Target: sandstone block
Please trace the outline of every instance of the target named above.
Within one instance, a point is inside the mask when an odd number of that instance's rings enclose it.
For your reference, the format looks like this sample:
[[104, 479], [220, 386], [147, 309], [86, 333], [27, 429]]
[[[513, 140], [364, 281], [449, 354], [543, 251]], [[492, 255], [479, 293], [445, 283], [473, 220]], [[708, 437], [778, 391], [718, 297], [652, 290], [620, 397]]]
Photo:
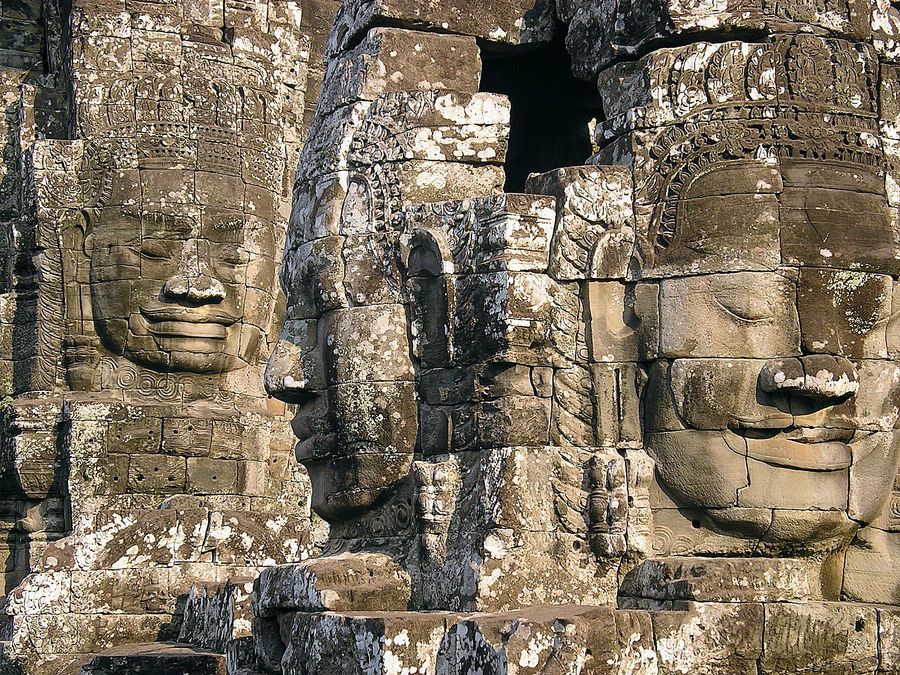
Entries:
[[393, 28], [371, 28], [359, 45], [329, 63], [320, 97], [320, 111], [325, 112], [358, 100], [373, 100], [382, 93], [398, 91], [423, 90], [450, 90], [474, 94], [478, 89], [481, 67], [480, 56], [474, 38], [467, 36], [439, 35], [423, 32]]
[[743, 559], [673, 557], [647, 560], [629, 572], [619, 589], [623, 596], [657, 599], [725, 603], [803, 601], [808, 600], [814, 592], [815, 577], [811, 578], [809, 565], [802, 560], [782, 559]]
[[351, 607], [365, 612], [366, 603], [384, 612], [387, 608], [404, 609], [409, 598], [409, 582], [405, 572], [385, 555], [360, 555], [341, 555], [313, 560], [303, 564], [271, 567], [262, 572], [254, 584], [253, 609], [255, 617], [272, 618], [276, 612], [289, 610], [312, 611], [326, 610], [337, 611]]
[[187, 461], [187, 490], [191, 493], [235, 493], [237, 489], [238, 467], [240, 463], [228, 460], [189, 457]]

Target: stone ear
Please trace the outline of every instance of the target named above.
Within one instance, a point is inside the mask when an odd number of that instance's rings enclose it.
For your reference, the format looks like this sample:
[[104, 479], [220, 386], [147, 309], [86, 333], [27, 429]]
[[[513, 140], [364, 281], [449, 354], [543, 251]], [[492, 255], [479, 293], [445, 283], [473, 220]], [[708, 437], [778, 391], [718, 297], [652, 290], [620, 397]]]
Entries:
[[412, 341], [413, 353], [425, 367], [446, 367], [451, 360], [454, 341], [455, 286], [453, 282], [455, 269], [450, 246], [445, 236], [440, 230], [429, 228], [417, 228], [401, 241], [401, 260], [406, 272], [412, 322], [415, 330]]
[[76, 214], [74, 227], [81, 230], [82, 239], [81, 246], [83, 252], [85, 256], [90, 257], [90, 251], [94, 224], [96, 216], [93, 209], [80, 209]]
[[654, 360], [658, 355], [658, 285], [650, 282], [626, 283], [615, 281], [592, 281], [587, 283], [584, 293], [586, 330], [585, 335], [589, 357], [605, 362], [632, 362]]

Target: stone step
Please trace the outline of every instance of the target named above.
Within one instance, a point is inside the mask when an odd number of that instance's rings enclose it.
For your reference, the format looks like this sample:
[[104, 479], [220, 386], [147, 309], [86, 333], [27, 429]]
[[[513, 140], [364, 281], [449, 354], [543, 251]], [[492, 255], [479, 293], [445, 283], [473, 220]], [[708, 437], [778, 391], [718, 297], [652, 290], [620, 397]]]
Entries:
[[225, 675], [226, 670], [224, 654], [204, 650], [180, 643], [164, 643], [124, 644], [94, 657], [91, 662], [82, 668], [81, 675]]

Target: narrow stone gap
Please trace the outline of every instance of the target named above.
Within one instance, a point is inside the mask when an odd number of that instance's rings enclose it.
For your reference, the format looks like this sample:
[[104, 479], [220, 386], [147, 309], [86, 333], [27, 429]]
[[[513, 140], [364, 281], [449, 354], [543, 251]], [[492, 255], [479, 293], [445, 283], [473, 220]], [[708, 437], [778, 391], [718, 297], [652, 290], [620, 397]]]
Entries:
[[[879, 607], [875, 609], [876, 627], [875, 633], [876, 637], [875, 643], [876, 653], [876, 661], [878, 672], [882, 671], [883, 661], [882, 625], [882, 611]], [[846, 555], [844, 561], [844, 566], [846, 566]], [[843, 579], [842, 581], [842, 594], [843, 592]]]
[[507, 95], [511, 104], [509, 145], [504, 166], [506, 177], [504, 191], [522, 192], [529, 173], [539, 173], [562, 167], [583, 165], [592, 154], [591, 121], [603, 119], [600, 97], [594, 86], [578, 79], [572, 74], [570, 60], [561, 38], [545, 45], [493, 52], [482, 45], [483, 64], [480, 91]]
[[[763, 673], [763, 663], [765, 656], [765, 636], [766, 630], [767, 608], [766, 604], [763, 602], [761, 609], [762, 618], [760, 632], [760, 647], [759, 656], [756, 660], [756, 669], [757, 673]], [[773, 515], [773, 521], [774, 519], [774, 513]]]

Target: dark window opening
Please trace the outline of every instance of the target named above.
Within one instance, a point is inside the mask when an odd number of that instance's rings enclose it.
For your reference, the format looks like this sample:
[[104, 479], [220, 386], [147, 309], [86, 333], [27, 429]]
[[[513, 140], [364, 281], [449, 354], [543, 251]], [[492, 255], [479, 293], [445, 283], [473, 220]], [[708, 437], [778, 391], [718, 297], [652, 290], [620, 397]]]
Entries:
[[504, 94], [510, 98], [511, 108], [509, 146], [504, 167], [506, 174], [505, 191], [522, 192], [528, 174], [543, 172], [556, 168], [584, 164], [593, 152], [589, 127], [592, 119], [601, 120], [601, 101], [594, 84], [579, 80], [572, 75], [569, 59], [562, 38], [546, 45], [520, 47], [499, 51], [482, 50], [483, 67], [480, 87], [482, 91]]

